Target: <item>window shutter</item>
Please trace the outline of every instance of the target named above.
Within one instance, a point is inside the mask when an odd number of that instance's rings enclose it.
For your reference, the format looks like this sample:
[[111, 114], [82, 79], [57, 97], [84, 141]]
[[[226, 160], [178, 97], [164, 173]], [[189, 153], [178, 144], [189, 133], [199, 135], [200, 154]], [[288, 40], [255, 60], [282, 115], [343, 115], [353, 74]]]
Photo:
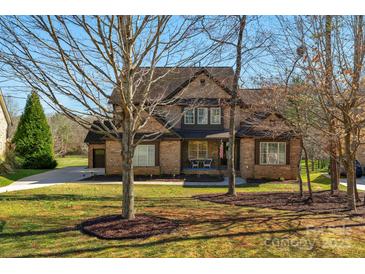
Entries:
[[259, 140], [255, 140], [255, 164], [258, 165], [259, 165], [260, 161], [260, 142]]
[[159, 160], [160, 156], [160, 145], [159, 147], [160, 143], [158, 141], [155, 145], [155, 166], [159, 166], [160, 165], [159, 161], [160, 162]]
[[286, 164], [289, 165], [290, 163], [290, 141], [287, 141], [286, 144]]

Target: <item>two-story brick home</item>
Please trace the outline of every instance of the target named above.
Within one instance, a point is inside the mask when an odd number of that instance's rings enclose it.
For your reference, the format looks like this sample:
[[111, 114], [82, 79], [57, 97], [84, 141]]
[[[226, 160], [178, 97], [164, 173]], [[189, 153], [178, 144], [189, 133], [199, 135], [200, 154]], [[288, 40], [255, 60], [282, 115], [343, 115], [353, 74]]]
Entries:
[[[151, 117], [147, 125], [141, 130], [140, 135], [156, 132], [161, 133], [156, 140], [142, 143], [137, 146], [133, 161], [135, 174], [155, 175], [162, 174], [227, 174], [227, 160], [229, 133], [229, 103], [231, 96], [230, 89], [234, 73], [231, 67], [190, 68], [176, 68], [154, 84], [151, 90], [151, 98], [159, 96], [163, 98], [166, 103], [160, 106], [157, 114]], [[295, 179], [297, 175], [297, 168], [301, 149], [299, 140], [287, 126], [281, 134], [270, 134], [271, 128], [277, 128], [278, 124], [286, 125], [284, 119], [279, 115], [267, 113], [252, 113], [245, 102], [245, 90], [241, 90], [236, 112], [236, 169], [239, 175], [245, 178], [276, 178]], [[88, 158], [90, 168], [104, 167], [107, 175], [122, 173], [121, 157], [121, 146], [119, 142], [90, 131], [85, 139], [89, 149]], [[113, 93], [110, 101], [117, 113], [117, 94]], [[166, 73], [167, 68], [156, 68], [155, 76]], [[255, 123], [251, 123], [254, 117]]]

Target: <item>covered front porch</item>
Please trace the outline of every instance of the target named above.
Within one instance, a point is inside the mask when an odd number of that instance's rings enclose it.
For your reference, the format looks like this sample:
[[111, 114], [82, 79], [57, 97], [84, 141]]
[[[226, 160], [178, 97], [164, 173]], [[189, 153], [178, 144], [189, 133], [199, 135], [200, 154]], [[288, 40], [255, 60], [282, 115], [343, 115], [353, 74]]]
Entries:
[[216, 139], [212, 140], [202, 139], [193, 139], [191, 140], [183, 140], [181, 147], [181, 165], [183, 174], [199, 174], [222, 175], [226, 175], [227, 173], [228, 139]]

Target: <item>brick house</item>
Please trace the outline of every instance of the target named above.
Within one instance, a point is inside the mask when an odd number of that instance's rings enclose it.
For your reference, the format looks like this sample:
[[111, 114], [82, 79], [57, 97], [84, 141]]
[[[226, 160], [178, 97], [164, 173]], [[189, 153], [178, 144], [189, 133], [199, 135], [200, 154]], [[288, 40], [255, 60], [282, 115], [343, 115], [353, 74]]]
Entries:
[[3, 157], [6, 150], [6, 144], [8, 137], [9, 132], [9, 128], [11, 124], [11, 119], [7, 108], [2, 94], [0, 89], [0, 158]]
[[[162, 133], [156, 140], [142, 143], [136, 147], [134, 159], [134, 174], [154, 175], [163, 174], [227, 174], [227, 154], [229, 135], [229, 111], [230, 89], [234, 71], [230, 67], [195, 68], [177, 68], [155, 83], [151, 88], [151, 97], [160, 96], [170, 103], [160, 106], [159, 113], [153, 116], [139, 134], [141, 135], [156, 132]], [[245, 102], [246, 90], [240, 90], [236, 121], [236, 169], [239, 175], [244, 178], [276, 178], [295, 179], [297, 175], [297, 167], [301, 149], [299, 139], [292, 132], [281, 115], [263, 112], [252, 114]], [[85, 139], [88, 146], [88, 168], [104, 167], [107, 175], [121, 174], [121, 146], [119, 142], [102, 135], [89, 131]], [[118, 112], [117, 99], [117, 94], [113, 93], [110, 100], [116, 113]], [[276, 135], [270, 134], [271, 129], [279, 125], [284, 125], [283, 130]], [[166, 68], [156, 68], [155, 76], [166, 72]], [[254, 117], [255, 123], [252, 123]]]

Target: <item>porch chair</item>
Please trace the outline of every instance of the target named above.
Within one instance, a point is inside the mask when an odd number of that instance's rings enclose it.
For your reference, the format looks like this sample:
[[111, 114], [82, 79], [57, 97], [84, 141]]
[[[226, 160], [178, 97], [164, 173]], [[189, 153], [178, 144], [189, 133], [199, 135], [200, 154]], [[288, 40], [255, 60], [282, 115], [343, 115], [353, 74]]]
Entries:
[[206, 168], [211, 168], [212, 160], [213, 159], [205, 159], [203, 162], [203, 167]]
[[190, 160], [191, 164], [191, 167], [194, 168], [199, 168], [199, 161], [196, 160], [196, 159], [192, 159]]

